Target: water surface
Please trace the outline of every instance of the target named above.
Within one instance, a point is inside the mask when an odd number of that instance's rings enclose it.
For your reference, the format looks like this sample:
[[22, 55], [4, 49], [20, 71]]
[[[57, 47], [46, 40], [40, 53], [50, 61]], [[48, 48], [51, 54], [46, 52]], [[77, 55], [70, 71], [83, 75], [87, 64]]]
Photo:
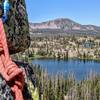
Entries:
[[77, 80], [78, 78], [79, 80], [84, 78], [88, 75], [87, 74], [91, 73], [89, 72], [92, 71], [98, 74], [100, 73], [100, 62], [93, 61], [89, 61], [75, 60], [61, 60], [47, 59], [36, 59], [31, 62], [34, 64], [38, 64], [42, 67], [48, 71], [49, 75], [54, 74], [55, 76], [58, 72], [66, 74], [66, 73], [73, 72]]

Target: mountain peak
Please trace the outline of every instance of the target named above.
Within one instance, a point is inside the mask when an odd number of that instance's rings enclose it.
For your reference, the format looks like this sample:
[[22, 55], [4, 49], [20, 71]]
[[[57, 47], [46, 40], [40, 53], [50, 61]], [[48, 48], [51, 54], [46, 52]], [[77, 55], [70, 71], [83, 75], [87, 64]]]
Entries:
[[53, 30], [63, 30], [64, 32], [67, 31], [75, 31], [79, 32], [77, 31], [81, 32], [81, 31], [85, 33], [87, 32], [91, 32], [92, 31], [94, 33], [98, 33], [99, 32], [100, 34], [100, 27], [92, 25], [82, 25], [70, 19], [66, 18], [58, 18], [56, 19], [47, 21], [40, 23], [33, 23], [35, 24], [30, 23], [30, 29], [34, 30], [32, 29], [36, 30], [39, 29], [43, 30], [41, 29], [46, 30], [46, 29]]
[[76, 24], [80, 25], [79, 24], [69, 19], [65, 18], [58, 18], [56, 19], [47, 21], [40, 23], [33, 23], [35, 24], [30, 23], [34, 29], [61, 29], [65, 27], [66, 26], [68, 30], [68, 27], [72, 27], [72, 25]]

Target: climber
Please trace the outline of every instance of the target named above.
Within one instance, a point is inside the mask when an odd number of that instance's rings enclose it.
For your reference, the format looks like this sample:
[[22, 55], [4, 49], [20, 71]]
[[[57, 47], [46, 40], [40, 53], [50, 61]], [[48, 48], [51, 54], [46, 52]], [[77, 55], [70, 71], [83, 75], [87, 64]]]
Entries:
[[10, 7], [9, 0], [4, 0], [3, 5], [3, 12], [2, 19], [4, 23], [7, 19], [7, 15], [10, 9]]

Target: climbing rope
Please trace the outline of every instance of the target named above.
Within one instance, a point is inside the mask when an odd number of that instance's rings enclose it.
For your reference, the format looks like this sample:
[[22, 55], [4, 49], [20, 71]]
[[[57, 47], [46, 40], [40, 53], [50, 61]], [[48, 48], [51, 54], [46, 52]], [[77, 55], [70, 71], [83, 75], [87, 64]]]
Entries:
[[10, 57], [7, 43], [6, 36], [3, 25], [2, 19], [0, 19], [0, 73], [4, 79], [5, 79], [7, 83], [11, 88], [13, 97], [14, 97], [14, 100], [23, 100], [22, 92], [24, 84], [24, 76], [23, 71], [19, 68], [18, 67], [11, 59], [11, 57]]

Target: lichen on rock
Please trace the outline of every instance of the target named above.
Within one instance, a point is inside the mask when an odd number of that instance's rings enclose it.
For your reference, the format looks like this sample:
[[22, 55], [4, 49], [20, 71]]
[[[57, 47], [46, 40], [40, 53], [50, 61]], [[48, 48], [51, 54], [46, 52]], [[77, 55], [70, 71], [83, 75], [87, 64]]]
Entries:
[[[10, 6], [10, 11], [9, 11], [7, 16], [7, 20], [4, 24], [4, 26], [7, 36], [7, 40], [9, 48], [10, 54], [16, 53], [22, 51], [23, 51], [29, 47], [30, 43], [29, 28], [27, 15], [26, 11], [25, 0], [9, 0]], [[3, 0], [1, 0], [0, 2], [1, 4]]]
[[[23, 70], [25, 71], [25, 84], [23, 90], [23, 96], [24, 100], [39, 100], [39, 94], [37, 90], [36, 84], [36, 80], [34, 76], [34, 73], [32, 68], [29, 64], [16, 61], [15, 63]], [[12, 95], [11, 94], [11, 89], [7, 83], [2, 77], [1, 75], [0, 78], [0, 100], [14, 100]]]

